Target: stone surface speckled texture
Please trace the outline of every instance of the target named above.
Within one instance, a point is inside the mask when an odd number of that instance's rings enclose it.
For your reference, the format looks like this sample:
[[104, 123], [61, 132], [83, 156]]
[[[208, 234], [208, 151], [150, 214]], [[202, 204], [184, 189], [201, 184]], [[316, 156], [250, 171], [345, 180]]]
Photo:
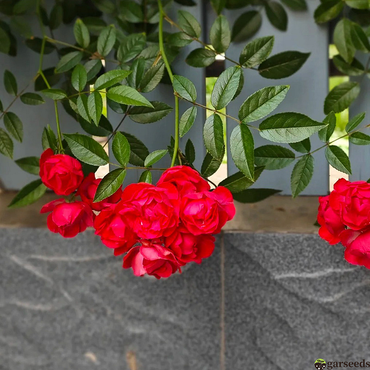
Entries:
[[[43, 229], [0, 229], [0, 370], [83, 370], [87, 369], [132, 370], [247, 370], [311, 369], [316, 358], [323, 358], [327, 361], [370, 360], [368, 349], [370, 300], [370, 270], [348, 265], [343, 259], [343, 247], [329, 246], [315, 235], [227, 233], [224, 237], [224, 277], [221, 273], [220, 237], [214, 255], [201, 265], [191, 265], [183, 273], [166, 280], [133, 277], [131, 271], [121, 270], [121, 258], [114, 258], [92, 233], [88, 232], [72, 240], [66, 240]], [[225, 284], [225, 332], [221, 331], [221, 283], [223, 277]], [[225, 341], [225, 368], [220, 362], [223, 334]]]

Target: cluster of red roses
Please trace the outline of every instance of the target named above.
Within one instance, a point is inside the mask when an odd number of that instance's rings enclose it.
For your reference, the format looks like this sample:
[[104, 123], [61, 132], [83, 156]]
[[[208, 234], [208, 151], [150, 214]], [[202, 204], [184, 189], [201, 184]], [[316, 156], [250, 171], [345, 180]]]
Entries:
[[330, 195], [323, 197], [319, 197], [318, 222], [321, 226], [318, 234], [332, 245], [341, 242], [345, 248], [345, 258], [350, 264], [362, 265], [370, 269], [370, 184], [364, 181], [350, 182], [344, 179], [340, 179], [336, 183], [333, 190]]
[[[40, 161], [40, 176], [44, 184], [60, 195], [69, 195], [74, 193], [73, 201], [68, 202], [64, 199], [58, 199], [47, 204], [42, 208], [41, 213], [50, 212], [47, 223], [50, 230], [65, 237], [73, 237], [90, 226], [94, 226], [96, 233], [107, 247], [114, 248], [114, 255], [125, 254], [123, 261], [123, 268], [132, 268], [135, 275], [142, 276], [146, 274], [153, 275], [157, 278], [168, 277], [189, 262], [201, 263], [202, 259], [208, 257], [213, 253], [215, 238], [211, 235], [219, 233], [226, 222], [234, 217], [235, 211], [232, 194], [225, 187], [218, 187], [212, 192], [208, 183], [194, 170], [187, 166], [172, 167], [163, 173], [156, 186], [145, 183], [130, 184], [123, 191], [119, 189], [116, 193], [103, 201], [94, 204], [93, 200], [98, 186], [101, 180], [90, 174], [84, 179], [80, 162], [70, 156], [61, 154], [54, 155], [50, 148], [42, 154]], [[93, 211], [100, 212], [97, 217]], [[79, 196], [82, 201], [74, 200]]]

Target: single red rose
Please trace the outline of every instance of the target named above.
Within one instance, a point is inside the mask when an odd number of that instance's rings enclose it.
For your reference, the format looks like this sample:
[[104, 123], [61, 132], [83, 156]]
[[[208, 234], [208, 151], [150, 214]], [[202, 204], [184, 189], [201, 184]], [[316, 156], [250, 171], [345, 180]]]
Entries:
[[342, 222], [338, 212], [334, 211], [330, 206], [329, 201], [329, 195], [324, 197], [319, 197], [320, 204], [318, 208], [318, 213], [317, 220], [320, 225], [319, 234], [321, 238], [327, 241], [332, 245], [339, 243], [341, 239], [340, 235], [343, 230], [345, 230], [345, 226]]
[[202, 262], [202, 259], [207, 258], [211, 256], [214, 250], [215, 246], [215, 238], [210, 235], [200, 235], [196, 236], [188, 232], [185, 227], [180, 227], [175, 230], [169, 237], [165, 238], [165, 246], [171, 250], [175, 255], [177, 260], [183, 265], [189, 262], [195, 262], [199, 264]]
[[100, 236], [103, 244], [110, 248], [115, 248], [114, 254], [117, 255], [127, 252], [138, 240], [138, 238], [135, 234], [124, 222], [119, 212], [123, 203], [122, 201], [116, 205], [112, 205], [103, 209], [95, 219], [94, 226], [95, 230], [95, 234]]
[[166, 278], [173, 274], [178, 270], [181, 272], [179, 264], [171, 251], [160, 245], [153, 244], [146, 242], [143, 246], [132, 248], [123, 259], [123, 268], [127, 269], [132, 267], [134, 275], [139, 276], [143, 276], [146, 274], [154, 276], [158, 279], [162, 278]]
[[181, 195], [194, 192], [201, 192], [210, 190], [210, 187], [207, 181], [204, 180], [199, 174], [199, 173], [188, 166], [175, 166], [164, 171], [157, 184], [157, 186], [166, 183], [170, 183], [174, 185], [177, 189]]
[[363, 232], [347, 229], [342, 234], [342, 244], [346, 247], [344, 256], [347, 261], [351, 264], [356, 265], [360, 265], [364, 266], [370, 270], [370, 231], [368, 228]]
[[79, 233], [85, 231], [87, 227], [91, 227], [93, 224], [93, 219], [94, 215], [90, 207], [86, 204], [79, 201], [71, 203], [67, 203], [64, 199], [57, 199], [43, 206], [40, 213], [46, 213], [51, 212], [48, 216], [47, 221], [47, 225], [50, 231], [61, 234], [64, 238], [70, 238], [74, 237]]
[[83, 180], [84, 176], [83, 177], [82, 167], [79, 161], [67, 155], [59, 154], [54, 155], [53, 151], [49, 148], [42, 153], [40, 160], [40, 170], [39, 174], [42, 181], [45, 185], [54, 191], [57, 195], [68, 195], [77, 189]]
[[178, 192], [174, 186], [170, 184], [163, 184], [159, 187], [146, 183], [130, 184], [123, 191], [122, 196], [123, 204], [119, 213], [121, 214], [124, 221], [140, 238], [147, 239], [154, 239], [169, 235], [177, 226], [179, 222], [179, 197]]
[[81, 197], [82, 201], [88, 204], [92, 209], [96, 211], [100, 211], [104, 208], [109, 207], [110, 205], [118, 203], [120, 201], [122, 193], [122, 189], [120, 188], [111, 196], [99, 202], [94, 203], [93, 201], [98, 187], [102, 179], [96, 179], [94, 173], [90, 173], [83, 181], [79, 187], [77, 193]]
[[338, 213], [341, 218], [343, 224], [347, 225], [350, 229], [358, 230], [362, 229], [370, 224], [370, 184], [364, 181], [351, 182], [344, 179], [340, 179], [336, 183], [329, 199], [330, 206], [334, 211]]
[[217, 187], [214, 191], [210, 192], [194, 193], [187, 193], [182, 199], [180, 210], [180, 217], [187, 230], [194, 235], [209, 234], [216, 234], [220, 232], [225, 223], [233, 218], [235, 214], [235, 208], [232, 195], [229, 190], [223, 187]]

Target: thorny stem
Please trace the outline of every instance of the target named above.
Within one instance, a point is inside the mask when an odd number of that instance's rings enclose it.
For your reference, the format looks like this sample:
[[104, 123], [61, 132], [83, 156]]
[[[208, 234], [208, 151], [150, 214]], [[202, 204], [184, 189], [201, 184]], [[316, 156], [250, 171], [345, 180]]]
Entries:
[[[166, 55], [164, 47], [163, 34], [163, 20], [166, 15], [165, 15], [162, 4], [161, 0], [158, 0], [158, 5], [160, 13], [159, 26], [159, 43], [161, 55], [165, 64], [168, 73], [172, 84], [174, 79], [172, 71]], [[171, 163], [171, 167], [175, 166], [175, 162], [178, 154], [179, 146], [179, 98], [175, 93], [175, 140], [173, 154]]]

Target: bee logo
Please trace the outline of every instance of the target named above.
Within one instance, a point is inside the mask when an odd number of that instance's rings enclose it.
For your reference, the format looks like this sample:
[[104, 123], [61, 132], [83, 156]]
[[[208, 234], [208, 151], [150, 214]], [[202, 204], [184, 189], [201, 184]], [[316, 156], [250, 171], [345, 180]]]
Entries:
[[315, 368], [319, 370], [324, 370], [326, 368], [326, 364], [325, 360], [321, 359], [317, 359], [315, 362]]

